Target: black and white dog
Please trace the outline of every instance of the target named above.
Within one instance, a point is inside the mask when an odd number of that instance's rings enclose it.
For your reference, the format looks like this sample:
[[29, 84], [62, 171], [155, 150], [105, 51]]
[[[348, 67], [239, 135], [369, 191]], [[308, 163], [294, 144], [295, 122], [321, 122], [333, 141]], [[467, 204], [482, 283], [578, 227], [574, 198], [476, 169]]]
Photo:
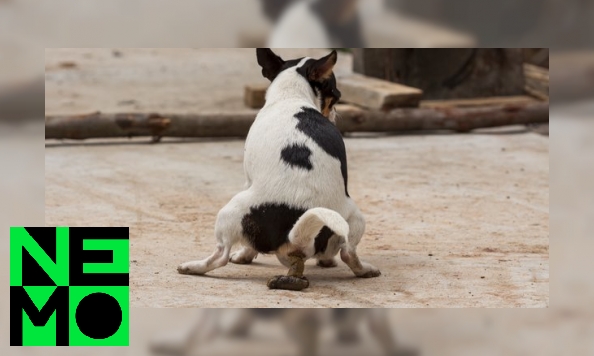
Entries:
[[[320, 59], [304, 58], [285, 61], [268, 49], [257, 49], [257, 60], [262, 69], [262, 75], [272, 81], [266, 93], [266, 102], [251, 127], [245, 143], [244, 166], [247, 181], [246, 189], [234, 196], [228, 204], [219, 211], [215, 227], [217, 247], [213, 254], [202, 260], [183, 263], [177, 268], [180, 274], [202, 274], [223, 266], [229, 261], [240, 264], [250, 263], [259, 253], [274, 253], [282, 264], [290, 268], [288, 276], [275, 276], [268, 281], [268, 288], [298, 290], [308, 287], [309, 283], [303, 275], [304, 261], [315, 257], [321, 267], [336, 267], [335, 257], [340, 251], [340, 256], [357, 277], [377, 277], [381, 272], [375, 267], [358, 259], [356, 248], [364, 233], [365, 223], [363, 216], [349, 195], [347, 187], [347, 163], [345, 147], [341, 134], [335, 125], [335, 103], [341, 98], [333, 71], [337, 58], [335, 51]], [[240, 241], [244, 247], [231, 255], [231, 248]]]

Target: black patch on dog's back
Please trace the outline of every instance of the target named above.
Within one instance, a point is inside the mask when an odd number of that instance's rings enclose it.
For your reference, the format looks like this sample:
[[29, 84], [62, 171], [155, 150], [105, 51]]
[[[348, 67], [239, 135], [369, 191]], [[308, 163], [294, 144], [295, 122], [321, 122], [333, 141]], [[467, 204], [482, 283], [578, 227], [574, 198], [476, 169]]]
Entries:
[[295, 168], [304, 168], [308, 170], [314, 169], [311, 163], [310, 158], [312, 152], [309, 148], [302, 144], [293, 144], [283, 148], [281, 152], [281, 159], [292, 167]]
[[324, 226], [320, 231], [320, 232], [316, 237], [315, 242], [314, 240], [315, 253], [323, 253], [327, 250], [328, 241], [334, 234], [334, 233], [331, 229], [326, 226]]
[[[296, 208], [280, 203], [268, 203], [250, 208], [250, 213], [244, 215], [241, 222], [244, 235], [252, 247], [260, 253], [268, 253], [276, 251], [279, 247], [288, 242], [288, 235], [298, 219], [305, 213], [306, 209]], [[327, 246], [328, 240], [333, 234], [332, 230], [324, 226], [314, 240], [315, 252], [324, 252]]]
[[303, 107], [301, 112], [294, 115], [299, 121], [296, 128], [304, 133], [320, 146], [327, 154], [338, 159], [341, 165], [341, 172], [343, 177], [346, 197], [348, 197], [347, 183], [348, 179], [347, 172], [346, 150], [342, 136], [338, 128], [327, 119], [319, 112], [312, 108]]

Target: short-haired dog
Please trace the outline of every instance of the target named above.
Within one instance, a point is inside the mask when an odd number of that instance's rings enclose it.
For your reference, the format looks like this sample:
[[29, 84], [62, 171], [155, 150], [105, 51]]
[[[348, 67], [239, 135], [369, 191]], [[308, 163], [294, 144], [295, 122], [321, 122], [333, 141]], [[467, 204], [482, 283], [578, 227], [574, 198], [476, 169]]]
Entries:
[[[346, 149], [341, 133], [335, 124], [335, 105], [340, 98], [333, 69], [337, 59], [336, 50], [319, 60], [307, 57], [285, 61], [269, 49], [257, 49], [257, 62], [261, 66], [263, 76], [271, 81], [265, 97], [265, 105], [259, 112], [249, 131], [245, 144], [244, 165], [247, 187], [232, 198], [218, 213], [215, 226], [217, 246], [214, 252], [206, 259], [183, 263], [178, 268], [179, 273], [200, 275], [226, 265], [229, 261], [240, 264], [250, 263], [259, 253], [276, 255], [279, 261], [289, 268], [288, 275], [272, 277], [267, 286], [272, 289], [302, 290], [310, 285], [303, 275], [305, 260], [316, 257], [319, 267], [336, 267], [335, 257], [337, 253], [357, 277], [376, 277], [380, 275], [379, 269], [359, 259], [356, 249], [365, 231], [364, 217], [349, 194]], [[231, 247], [240, 242], [244, 247], [231, 255]]]

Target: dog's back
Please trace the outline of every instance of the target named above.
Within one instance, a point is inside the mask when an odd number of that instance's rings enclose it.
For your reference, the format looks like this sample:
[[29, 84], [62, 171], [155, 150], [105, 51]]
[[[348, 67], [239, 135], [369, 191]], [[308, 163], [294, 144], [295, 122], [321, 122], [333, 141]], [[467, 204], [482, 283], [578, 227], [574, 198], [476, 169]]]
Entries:
[[[307, 81], [292, 68], [281, 73], [268, 90], [266, 104], [259, 113], [247, 137], [245, 148], [244, 167], [250, 188], [258, 196], [261, 203], [271, 202], [282, 203], [307, 209], [314, 207], [324, 207], [335, 210], [339, 210], [347, 196], [347, 166], [344, 142], [338, 129], [312, 105]], [[308, 60], [306, 57], [300, 64]]]

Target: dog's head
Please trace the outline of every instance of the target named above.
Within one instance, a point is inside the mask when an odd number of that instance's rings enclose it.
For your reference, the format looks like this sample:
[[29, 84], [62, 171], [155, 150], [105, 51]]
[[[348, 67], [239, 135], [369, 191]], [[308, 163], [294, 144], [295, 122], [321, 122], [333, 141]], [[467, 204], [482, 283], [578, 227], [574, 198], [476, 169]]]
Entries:
[[296, 71], [307, 80], [319, 101], [322, 114], [331, 121], [335, 123], [335, 105], [341, 97], [341, 92], [337, 89], [335, 76], [333, 72], [333, 68], [337, 60], [337, 54], [335, 50], [326, 56], [319, 59], [308, 58], [305, 62], [301, 63], [304, 58], [300, 58], [286, 61], [267, 48], [257, 48], [257, 55], [258, 64], [262, 67], [262, 75], [272, 82], [281, 72], [289, 68], [297, 66]]

